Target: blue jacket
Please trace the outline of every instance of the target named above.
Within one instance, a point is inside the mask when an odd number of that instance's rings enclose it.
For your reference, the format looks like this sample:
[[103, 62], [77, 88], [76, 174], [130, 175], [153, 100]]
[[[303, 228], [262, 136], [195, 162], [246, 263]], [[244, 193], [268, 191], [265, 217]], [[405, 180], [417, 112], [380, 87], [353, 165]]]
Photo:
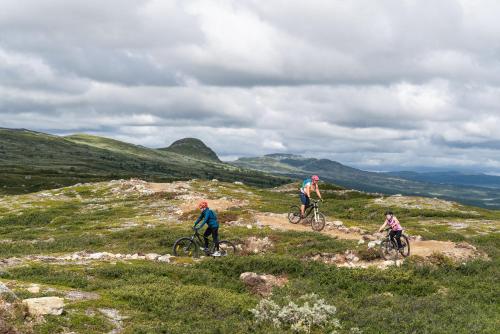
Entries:
[[[202, 211], [202, 212], [194, 224], [194, 227], [200, 229], [206, 224], [211, 228], [218, 228], [219, 226], [216, 215], [213, 211], [208, 208], [207, 208]], [[203, 222], [198, 226], [196, 225], [203, 220]]]

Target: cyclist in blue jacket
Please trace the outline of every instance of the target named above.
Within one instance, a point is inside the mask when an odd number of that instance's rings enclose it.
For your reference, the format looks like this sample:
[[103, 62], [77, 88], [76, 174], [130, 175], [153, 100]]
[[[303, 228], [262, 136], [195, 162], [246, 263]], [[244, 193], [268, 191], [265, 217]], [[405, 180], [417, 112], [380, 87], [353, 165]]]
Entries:
[[[209, 240], [208, 238], [211, 234], [215, 245], [215, 251], [211, 256], [221, 256], [219, 249], [219, 243], [218, 232], [219, 226], [215, 212], [208, 208], [208, 203], [205, 201], [201, 201], [198, 206], [201, 211], [200, 215], [194, 224], [194, 229], [199, 230], [207, 223], [207, 228], [204, 233], [203, 236], [205, 244], [205, 252], [209, 251], [208, 250], [208, 244]], [[201, 221], [201, 223], [198, 227], [198, 225]]]

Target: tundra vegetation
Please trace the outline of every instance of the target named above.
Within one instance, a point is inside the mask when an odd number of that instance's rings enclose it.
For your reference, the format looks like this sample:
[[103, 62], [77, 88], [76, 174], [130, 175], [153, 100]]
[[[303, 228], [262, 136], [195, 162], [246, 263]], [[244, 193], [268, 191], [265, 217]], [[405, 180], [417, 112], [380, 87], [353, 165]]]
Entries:
[[[377, 256], [368, 251], [366, 243], [320, 233], [271, 228], [255, 218], [259, 213], [273, 214], [280, 218], [297, 199], [296, 185], [265, 189], [240, 184], [197, 180], [167, 184], [152, 184], [137, 180], [81, 184], [22, 195], [4, 195], [0, 197], [0, 281], [13, 295], [2, 293], [0, 328], [13, 333], [107, 333], [111, 331], [127, 333], [287, 333], [291, 331], [317, 333], [494, 333], [498, 331], [499, 297], [499, 212], [435, 200], [403, 197], [396, 198], [347, 190], [331, 185], [323, 185], [325, 202], [322, 208], [331, 223], [341, 221], [346, 228], [358, 227], [372, 233], [380, 225], [384, 210], [389, 206], [395, 211], [410, 235], [420, 235], [425, 240], [450, 241], [472, 245], [481, 256], [466, 259], [454, 258], [438, 252], [426, 257], [410, 256], [400, 266], [349, 268], [313, 259], [319, 254], [357, 253], [363, 261], [377, 261]], [[239, 256], [216, 259], [207, 257], [198, 259], [168, 257], [159, 262], [159, 256], [171, 253], [172, 244], [178, 237], [190, 235], [196, 202], [204, 197], [213, 203], [221, 221], [221, 237], [238, 243]], [[60, 315], [30, 316], [21, 302], [24, 298], [54, 296], [64, 298], [64, 312]], [[244, 271], [286, 278], [286, 283], [272, 288], [272, 294], [265, 297], [256, 293], [239, 278]]]

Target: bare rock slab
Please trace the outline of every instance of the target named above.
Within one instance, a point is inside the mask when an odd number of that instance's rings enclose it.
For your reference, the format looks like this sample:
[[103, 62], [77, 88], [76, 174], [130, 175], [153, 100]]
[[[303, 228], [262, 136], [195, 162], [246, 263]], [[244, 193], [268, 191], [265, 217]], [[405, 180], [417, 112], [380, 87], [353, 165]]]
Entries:
[[27, 306], [29, 314], [36, 316], [45, 315], [61, 315], [63, 311], [64, 307], [64, 300], [59, 297], [41, 297], [39, 298], [34, 298], [24, 299], [23, 303]]

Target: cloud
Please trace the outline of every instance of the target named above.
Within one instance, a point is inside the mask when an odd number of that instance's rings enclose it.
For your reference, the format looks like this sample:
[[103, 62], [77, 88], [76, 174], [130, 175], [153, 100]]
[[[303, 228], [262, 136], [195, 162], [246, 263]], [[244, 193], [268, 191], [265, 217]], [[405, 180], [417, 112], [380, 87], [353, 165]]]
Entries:
[[0, 126], [29, 128], [59, 134], [85, 131], [153, 147], [163, 147], [181, 137], [192, 136], [202, 138], [223, 157], [258, 155], [278, 151], [332, 158], [348, 164], [377, 170], [421, 167], [457, 167], [500, 172], [500, 136], [498, 130], [500, 123], [500, 26], [496, 15], [500, 10], [500, 3], [492, 0], [354, 1], [271, 1], [124, 0], [72, 2], [57, 0], [19, 2], [4, 0], [0, 13]]

